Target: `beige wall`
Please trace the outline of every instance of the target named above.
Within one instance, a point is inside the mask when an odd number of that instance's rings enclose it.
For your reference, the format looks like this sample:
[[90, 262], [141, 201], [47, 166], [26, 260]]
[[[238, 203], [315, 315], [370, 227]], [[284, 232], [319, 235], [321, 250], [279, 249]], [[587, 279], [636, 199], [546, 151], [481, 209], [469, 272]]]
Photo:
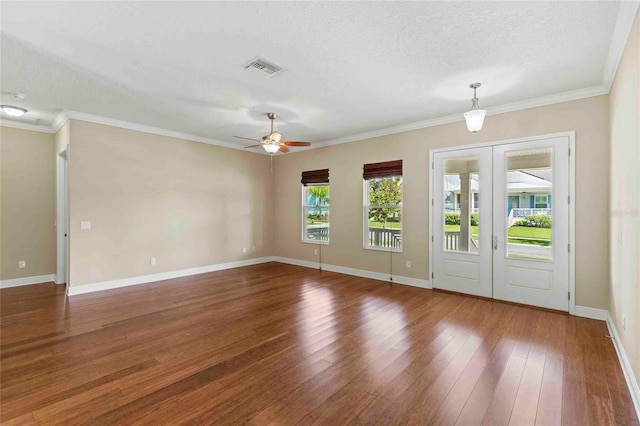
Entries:
[[611, 216], [610, 220], [611, 232], [611, 281], [609, 310], [638, 380], [640, 381], [640, 169], [640, 16], [637, 15], [620, 63], [610, 92], [611, 154]]
[[[389, 253], [362, 249], [363, 218], [362, 167], [364, 163], [400, 159], [404, 160], [404, 218], [403, 253], [393, 255], [393, 274], [422, 279], [429, 279], [428, 257], [429, 241], [428, 229], [429, 225], [429, 149], [501, 140], [576, 130], [576, 199], [576, 233], [577, 305], [607, 309], [609, 302], [608, 286], [609, 276], [608, 187], [609, 178], [608, 159], [609, 120], [607, 95], [585, 99], [487, 117], [482, 132], [474, 135], [467, 131], [464, 122], [459, 122], [277, 157], [274, 165], [275, 181], [275, 255], [316, 262], [315, 245], [301, 243], [301, 202], [300, 175], [303, 170], [330, 168], [331, 192], [331, 244], [322, 248], [323, 263], [385, 273], [389, 272]], [[413, 262], [410, 270], [405, 267], [405, 260]]]
[[[53, 134], [4, 127], [0, 127], [0, 178], [1, 182], [0, 193], [0, 279], [4, 280], [51, 274], [55, 274], [55, 143]], [[27, 260], [26, 269], [18, 269], [19, 260]]]
[[[69, 127], [71, 154], [69, 169], [71, 287], [80, 285], [241, 260], [271, 255], [273, 203], [269, 156], [97, 124], [72, 120]], [[91, 221], [91, 230], [80, 231], [80, 221]], [[157, 257], [158, 265], [150, 266], [150, 257]], [[249, 248], [247, 254], [242, 253], [243, 247]]]

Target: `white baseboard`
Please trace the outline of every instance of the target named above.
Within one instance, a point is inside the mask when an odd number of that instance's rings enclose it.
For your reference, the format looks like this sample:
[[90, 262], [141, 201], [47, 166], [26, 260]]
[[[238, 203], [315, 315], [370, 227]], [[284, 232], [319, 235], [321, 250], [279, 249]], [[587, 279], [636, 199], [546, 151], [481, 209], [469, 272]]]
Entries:
[[614, 323], [613, 319], [608, 312], [606, 321], [610, 334], [613, 338], [613, 344], [620, 362], [625, 379], [627, 383], [636, 412], [637, 417], [640, 419], [640, 388], [633, 371], [632, 367]]
[[[323, 270], [361, 277], [384, 281], [389, 281], [389, 274], [340, 266], [332, 265], [323, 263], [322, 268]], [[431, 289], [432, 287], [428, 280], [414, 278], [396, 275], [392, 275], [394, 283], [413, 286], [422, 288]], [[277, 262], [318, 269], [319, 265], [318, 262], [314, 262], [276, 256], [272, 259]]]
[[28, 277], [4, 280], [0, 281], [0, 288], [7, 288], [28, 285], [50, 282], [54, 281], [54, 274], [50, 274], [46, 275]]
[[177, 278], [245, 266], [253, 265], [273, 261], [273, 257], [264, 257], [205, 266], [180, 270], [121, 279], [67, 287], [67, 295], [71, 296], [112, 289]]
[[609, 315], [608, 310], [576, 305], [575, 308], [575, 316], [583, 317], [597, 320], [606, 321]]

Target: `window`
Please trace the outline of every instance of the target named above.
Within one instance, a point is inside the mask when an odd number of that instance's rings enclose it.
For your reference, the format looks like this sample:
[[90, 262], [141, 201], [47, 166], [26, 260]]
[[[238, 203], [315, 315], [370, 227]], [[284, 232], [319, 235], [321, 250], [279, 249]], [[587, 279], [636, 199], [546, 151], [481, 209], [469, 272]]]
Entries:
[[535, 197], [535, 208], [547, 208], [548, 204], [547, 205], [548, 198], [546, 195], [538, 196], [537, 194]]
[[330, 200], [329, 169], [310, 171], [302, 173], [302, 241], [310, 243], [325, 244], [329, 244], [329, 212]]
[[389, 162], [364, 165], [364, 247], [368, 249], [376, 249], [402, 252], [402, 160]]

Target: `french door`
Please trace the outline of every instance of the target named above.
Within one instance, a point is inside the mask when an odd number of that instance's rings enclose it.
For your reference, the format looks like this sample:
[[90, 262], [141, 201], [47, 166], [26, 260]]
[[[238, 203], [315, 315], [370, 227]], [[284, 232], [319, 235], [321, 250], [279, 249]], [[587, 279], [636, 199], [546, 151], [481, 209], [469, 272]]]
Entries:
[[434, 258], [432, 283], [434, 288], [442, 289], [565, 311], [569, 308], [568, 292], [569, 288], [569, 137], [561, 137], [439, 152], [433, 155], [433, 252]]

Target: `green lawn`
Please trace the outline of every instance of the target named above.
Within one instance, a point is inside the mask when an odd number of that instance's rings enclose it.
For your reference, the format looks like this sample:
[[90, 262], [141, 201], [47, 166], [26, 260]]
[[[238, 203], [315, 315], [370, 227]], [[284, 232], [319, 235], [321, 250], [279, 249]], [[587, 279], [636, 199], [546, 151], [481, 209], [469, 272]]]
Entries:
[[[387, 222], [385, 228], [390, 229], [401, 229], [401, 223], [397, 222]], [[375, 221], [368, 221], [369, 227], [372, 227], [383, 228], [383, 223]]]
[[[545, 246], [550, 246], [552, 234], [552, 229], [546, 228], [520, 227], [515, 226], [508, 229], [508, 236], [513, 238], [509, 238], [509, 242], [513, 243], [530, 244]], [[457, 232], [460, 230], [460, 225], [446, 225], [446, 231]], [[470, 226], [473, 237], [478, 237], [478, 226]]]

